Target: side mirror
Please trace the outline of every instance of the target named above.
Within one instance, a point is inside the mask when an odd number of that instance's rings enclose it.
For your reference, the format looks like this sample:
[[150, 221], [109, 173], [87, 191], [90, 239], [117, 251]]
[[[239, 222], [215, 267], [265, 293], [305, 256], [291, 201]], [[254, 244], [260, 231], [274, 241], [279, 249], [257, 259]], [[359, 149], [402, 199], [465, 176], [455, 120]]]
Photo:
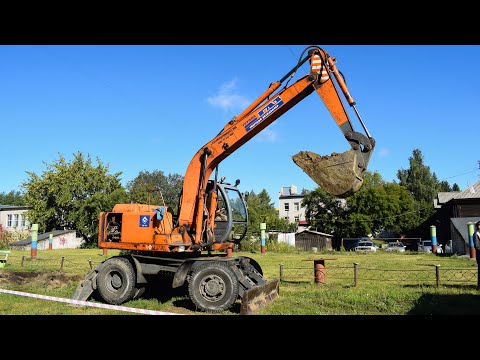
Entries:
[[240, 183], [240, 180], [238, 179], [235, 180], [235, 185], [233, 186], [237, 187]]

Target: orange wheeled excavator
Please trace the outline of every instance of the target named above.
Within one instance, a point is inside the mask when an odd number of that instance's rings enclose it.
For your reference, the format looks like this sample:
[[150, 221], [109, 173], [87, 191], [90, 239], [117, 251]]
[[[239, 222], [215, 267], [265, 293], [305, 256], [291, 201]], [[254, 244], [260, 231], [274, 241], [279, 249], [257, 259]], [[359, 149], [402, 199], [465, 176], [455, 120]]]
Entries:
[[[336, 59], [318, 46], [308, 46], [302, 53], [297, 64], [280, 80], [272, 83], [266, 91], [240, 114], [230, 120], [216, 136], [196, 152], [186, 170], [177, 213], [167, 204], [154, 205], [146, 204], [118, 204], [109, 212], [100, 213], [99, 224], [98, 247], [104, 249], [121, 249], [123, 254], [109, 258], [93, 269], [77, 287], [72, 299], [86, 300], [95, 292], [107, 303], [118, 305], [141, 296], [157, 276], [166, 273], [173, 275], [171, 287], [176, 288], [187, 284], [189, 297], [197, 309], [204, 312], [220, 312], [230, 309], [237, 300], [241, 299], [240, 314], [249, 314], [264, 307], [279, 295], [279, 280], [275, 278], [267, 281], [258, 262], [247, 256], [231, 256], [234, 248], [247, 235], [248, 215], [245, 196], [238, 188], [239, 180], [233, 185], [225, 182], [224, 176], [218, 181], [218, 168], [221, 162], [290, 109], [314, 92], [319, 95], [350, 145], [350, 149], [344, 153], [321, 156], [309, 151], [303, 151], [293, 156], [293, 161], [324, 190], [338, 197], [348, 197], [360, 189], [365, 171], [375, 145], [358, 112], [341, 73], [336, 66]], [[341, 91], [363, 127], [364, 133], [355, 131], [340, 96]], [[300, 67], [309, 61], [310, 72], [293, 83], [288, 85]], [[215, 216], [219, 208], [226, 210], [224, 216]]]

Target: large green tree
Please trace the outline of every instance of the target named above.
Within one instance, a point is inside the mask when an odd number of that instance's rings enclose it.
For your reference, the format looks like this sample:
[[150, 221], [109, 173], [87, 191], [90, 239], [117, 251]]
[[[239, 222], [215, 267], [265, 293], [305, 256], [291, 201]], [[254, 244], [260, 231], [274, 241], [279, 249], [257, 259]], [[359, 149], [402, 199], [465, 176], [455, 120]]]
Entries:
[[139, 173], [136, 178], [128, 182], [126, 186], [128, 193], [129, 200], [138, 203], [162, 205], [171, 206], [175, 213], [178, 211], [178, 203], [183, 184], [183, 176], [176, 174], [170, 174], [166, 177], [163, 171], [157, 170], [151, 172], [144, 170]]
[[385, 230], [403, 232], [411, 227], [415, 213], [413, 198], [406, 188], [398, 184], [385, 182], [378, 172], [371, 172], [367, 171], [364, 175], [364, 183], [357, 193], [346, 199], [339, 199], [327, 193], [319, 187], [307, 194], [303, 200], [302, 205], [306, 207], [306, 216], [310, 221], [311, 225], [319, 231], [332, 234], [338, 239], [344, 237], [359, 237]]
[[63, 155], [59, 153], [59, 159], [50, 164], [43, 162], [46, 169], [40, 176], [32, 172], [27, 172], [29, 179], [22, 183], [25, 202], [31, 209], [27, 211], [27, 216], [31, 223], [38, 223], [40, 231], [50, 231], [56, 229], [69, 229], [76, 230], [89, 244], [97, 241], [99, 213], [105, 211], [111, 211], [115, 203], [122, 203], [126, 201], [126, 193], [119, 179], [121, 172], [109, 175], [109, 164], [105, 165], [97, 158], [96, 165], [92, 164], [90, 155], [84, 156], [80, 151], [74, 154], [73, 161], [67, 161]]
[[375, 234], [383, 230], [399, 233], [404, 233], [413, 226], [415, 217], [415, 203], [413, 197], [405, 187], [398, 184], [382, 181], [382, 183], [371, 186], [367, 185], [353, 196], [347, 200], [349, 212], [349, 224], [345, 227], [350, 229], [350, 237], [364, 236], [368, 234]]
[[308, 192], [302, 200], [302, 204], [305, 208], [305, 215], [309, 222], [312, 229], [329, 234], [334, 234], [341, 237], [343, 232], [343, 226], [344, 222], [347, 218], [348, 214], [345, 201], [341, 199], [336, 198], [322, 189], [321, 187], [317, 187], [312, 191]]
[[266, 223], [267, 227], [267, 231], [271, 230], [286, 231], [294, 231], [296, 227], [296, 224], [288, 224], [286, 220], [279, 218], [273, 202], [272, 201], [267, 191], [264, 188], [260, 193], [256, 194], [253, 190], [248, 195], [247, 203], [249, 220], [249, 226], [247, 235], [250, 236], [260, 237], [261, 234], [260, 229], [260, 223]]
[[25, 205], [25, 202], [22, 193], [19, 191], [13, 191], [13, 190], [7, 193], [3, 192], [4, 193], [0, 193], [0, 204], [3, 205], [14, 205], [21, 206]]
[[412, 155], [409, 159], [409, 169], [401, 169], [397, 171], [397, 177], [399, 180], [399, 184], [405, 187], [412, 195], [415, 201], [416, 207], [416, 217], [414, 226], [418, 226], [430, 217], [434, 211], [433, 202], [439, 192], [454, 190], [446, 181], [439, 181], [435, 173], [431, 171], [429, 166], [425, 165], [422, 153], [419, 149], [414, 149]]

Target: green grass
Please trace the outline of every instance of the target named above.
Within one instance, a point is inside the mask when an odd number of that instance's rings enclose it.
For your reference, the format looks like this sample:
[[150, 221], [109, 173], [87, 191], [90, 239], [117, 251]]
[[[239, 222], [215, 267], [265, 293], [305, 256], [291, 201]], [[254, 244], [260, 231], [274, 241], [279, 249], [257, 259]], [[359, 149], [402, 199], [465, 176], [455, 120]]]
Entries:
[[[267, 279], [279, 278], [281, 266], [283, 273], [279, 297], [266, 307], [255, 314], [262, 315], [408, 315], [465, 315], [480, 314], [480, 293], [476, 288], [476, 262], [464, 256], [452, 256], [414, 253], [394, 254], [381, 251], [374, 253], [336, 252], [322, 253], [301, 252], [280, 253], [268, 252], [263, 254], [259, 252], [235, 252], [234, 256], [249, 256], [260, 264]], [[68, 250], [42, 250], [37, 252], [37, 260], [30, 259], [30, 251], [11, 251], [6, 267], [0, 270], [0, 288], [34, 294], [70, 299], [80, 280], [89, 272], [90, 264], [94, 266], [105, 259], [101, 249], [72, 249]], [[9, 294], [0, 293], [0, 315], [137, 315], [127, 312], [91, 307], [79, 307], [64, 303]], [[154, 297], [135, 300], [122, 305], [129, 307], [192, 315], [208, 316], [212, 314], [196, 312], [187, 295], [186, 288], [172, 289], [166, 283]], [[314, 283], [313, 259], [326, 258], [333, 260], [326, 260], [326, 281], [322, 284]], [[238, 315], [240, 306], [239, 301], [233, 308], [218, 315]], [[358, 269], [357, 285], [354, 286], [354, 263]], [[436, 268], [439, 264], [440, 286], [436, 285]], [[109, 250], [107, 257], [118, 255], [118, 251]], [[64, 266], [60, 272], [62, 256]]]

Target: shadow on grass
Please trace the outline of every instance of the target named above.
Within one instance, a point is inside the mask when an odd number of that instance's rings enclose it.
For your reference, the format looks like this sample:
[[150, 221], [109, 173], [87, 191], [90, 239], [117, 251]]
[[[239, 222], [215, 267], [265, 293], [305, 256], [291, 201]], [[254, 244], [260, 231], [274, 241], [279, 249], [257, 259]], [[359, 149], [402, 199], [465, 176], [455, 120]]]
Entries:
[[[186, 281], [183, 285], [177, 288], [172, 288], [173, 276], [167, 274], [163, 276], [158, 276], [153, 279], [149, 280], [149, 284], [142, 298], [147, 299], [154, 299], [162, 303], [172, 301], [172, 304], [176, 307], [182, 308], [189, 311], [196, 312], [201, 312], [196, 307], [189, 297], [188, 290], [188, 285]], [[227, 311], [225, 313], [239, 314], [241, 305], [238, 301]]]
[[282, 279], [280, 283], [289, 284], [306, 284], [313, 283], [313, 280], [284, 280]]
[[[454, 294], [450, 295], [440, 294], [423, 294], [418, 300], [416, 304], [407, 314], [410, 315], [480, 315], [480, 292], [477, 294]], [[451, 288], [457, 288], [461, 289], [472, 288], [476, 289], [476, 286], [460, 285], [445, 285]], [[433, 285], [428, 285], [428, 287], [436, 287]]]

